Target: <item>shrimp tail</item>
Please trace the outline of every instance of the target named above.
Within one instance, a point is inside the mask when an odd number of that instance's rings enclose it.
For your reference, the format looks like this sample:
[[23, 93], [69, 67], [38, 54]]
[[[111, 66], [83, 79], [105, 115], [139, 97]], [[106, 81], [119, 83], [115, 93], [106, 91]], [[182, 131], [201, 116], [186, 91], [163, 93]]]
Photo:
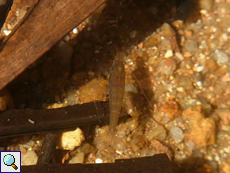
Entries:
[[122, 150], [126, 148], [127, 147], [125, 142], [119, 137], [116, 135], [116, 131], [112, 131], [108, 129], [109, 130], [107, 130], [103, 133], [99, 135], [94, 138], [94, 142], [93, 142], [97, 147], [99, 149], [103, 150], [107, 147], [109, 146], [117, 150]]

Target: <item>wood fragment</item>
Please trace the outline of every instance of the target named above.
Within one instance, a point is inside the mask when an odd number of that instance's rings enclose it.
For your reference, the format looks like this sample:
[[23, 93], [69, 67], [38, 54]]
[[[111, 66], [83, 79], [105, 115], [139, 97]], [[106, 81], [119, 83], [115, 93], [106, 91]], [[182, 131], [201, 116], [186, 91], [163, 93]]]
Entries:
[[54, 154], [54, 150], [56, 149], [56, 145], [58, 137], [58, 133], [56, 132], [50, 132], [46, 134], [42, 144], [41, 150], [40, 151], [38, 157], [37, 165], [42, 164], [48, 164], [50, 163], [52, 159]]
[[63, 1], [57, 0], [48, 1], [46, 0], [40, 0], [34, 8], [28, 17], [24, 19], [24, 20], [14, 33], [8, 38], [7, 42], [5, 42], [0, 53], [0, 90], [5, 86], [17, 76], [26, 68], [41, 56], [63, 37], [75, 27], [78, 25], [105, 2], [105, 0], [74, 0], [76, 1], [68, 0]]
[[[61, 108], [55, 109], [51, 109], [45, 110], [47, 109], [35, 110], [31, 109], [19, 110], [10, 110], [0, 113], [0, 137], [5, 137], [15, 135], [19, 135], [29, 133], [33, 133], [49, 131], [59, 130], [66, 130], [74, 128], [88, 124], [99, 124], [102, 122], [104, 123], [109, 121], [109, 102], [91, 102], [80, 105], [69, 106]], [[34, 122], [34, 124], [29, 122], [28, 119], [32, 119]]]

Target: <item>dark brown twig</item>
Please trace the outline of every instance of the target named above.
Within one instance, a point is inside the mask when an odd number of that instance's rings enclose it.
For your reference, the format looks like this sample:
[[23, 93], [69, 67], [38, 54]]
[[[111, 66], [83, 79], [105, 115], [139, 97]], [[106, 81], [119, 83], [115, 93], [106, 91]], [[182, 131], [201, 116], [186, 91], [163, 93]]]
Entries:
[[108, 102], [92, 102], [84, 104], [65, 107], [63, 108], [43, 110], [9, 110], [4, 112], [0, 114], [0, 137], [3, 136], [18, 135], [28, 133], [32, 133], [48, 131], [59, 130], [64, 130], [87, 124], [99, 124], [102, 122], [108, 122], [109, 118], [109, 109]]
[[39, 153], [38, 158], [37, 165], [42, 164], [49, 164], [51, 161], [53, 157], [54, 151], [55, 150], [58, 137], [58, 133], [56, 132], [51, 132], [47, 133], [43, 141], [42, 147]]

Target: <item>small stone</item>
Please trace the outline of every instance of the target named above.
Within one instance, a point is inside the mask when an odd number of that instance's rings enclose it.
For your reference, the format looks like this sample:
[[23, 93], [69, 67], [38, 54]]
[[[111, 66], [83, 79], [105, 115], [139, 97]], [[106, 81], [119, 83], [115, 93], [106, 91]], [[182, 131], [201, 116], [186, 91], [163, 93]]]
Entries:
[[173, 127], [170, 129], [170, 133], [172, 137], [174, 140], [175, 141], [178, 143], [182, 141], [184, 137], [183, 131], [178, 127]]
[[188, 122], [189, 128], [190, 130], [186, 133], [185, 134], [187, 138], [187, 141], [191, 140], [200, 147], [202, 147], [215, 144], [215, 133], [216, 128], [214, 119], [212, 118], [205, 118], [204, 115], [201, 114], [201, 106], [199, 105], [191, 107], [190, 107], [185, 110], [182, 112], [182, 116], [184, 119], [190, 121]]
[[162, 105], [159, 109], [159, 111], [164, 112], [168, 118], [173, 119], [175, 118], [176, 113], [177, 113], [179, 108], [176, 102], [174, 101], [170, 101]]
[[224, 75], [221, 79], [223, 82], [229, 82], [230, 80], [230, 73], [228, 73]]
[[143, 43], [143, 47], [148, 48], [150, 48], [158, 45], [161, 41], [161, 37], [159, 33], [154, 33], [152, 36], [147, 38]]
[[138, 48], [141, 49], [143, 48], [143, 42], [142, 41], [139, 45], [138, 43]]
[[183, 56], [187, 58], [191, 57], [193, 55], [189, 52], [187, 51], [183, 53]]
[[77, 34], [79, 32], [77, 28], [75, 28], [71, 31], [75, 34]]
[[184, 60], [184, 59], [183, 55], [179, 52], [176, 52], [175, 55], [180, 61]]
[[225, 65], [228, 61], [229, 63], [229, 56], [224, 52], [220, 50], [216, 50], [214, 54], [213, 52], [213, 57], [217, 62], [219, 66]]
[[167, 58], [163, 60], [162, 60], [159, 65], [158, 69], [158, 73], [162, 73], [168, 75], [174, 74], [173, 73], [176, 68], [176, 63], [173, 58]]
[[95, 162], [96, 163], [103, 163], [103, 160], [99, 158], [97, 158]]
[[81, 144], [85, 139], [83, 133], [80, 128], [77, 128], [75, 131], [71, 131], [65, 132], [62, 134], [61, 141], [61, 147], [65, 150], [72, 150], [76, 147], [81, 145]]
[[219, 116], [221, 120], [221, 123], [225, 125], [226, 125], [230, 124], [230, 110], [228, 109], [217, 109], [216, 111]]
[[161, 28], [161, 33], [165, 38], [169, 39], [174, 36], [175, 36], [175, 32], [173, 28], [167, 23], [165, 23], [161, 26], [160, 30]]
[[195, 145], [193, 141], [191, 140], [190, 139], [187, 143], [187, 146], [190, 151], [193, 151], [195, 147]]
[[191, 99], [187, 101], [181, 105], [181, 107], [183, 110], [188, 108], [189, 107], [197, 105], [200, 105], [202, 103], [197, 99]]
[[213, 58], [210, 58], [205, 60], [205, 65], [209, 70], [214, 71], [218, 68], [218, 66], [216, 62]]
[[226, 65], [224, 65], [220, 67], [215, 71], [215, 73], [217, 76], [221, 76], [225, 75], [228, 71], [228, 69]]
[[149, 141], [156, 140], [163, 141], [166, 137], [166, 130], [161, 126], [159, 125], [155, 127], [152, 127], [146, 131], [146, 137], [147, 137]]
[[11, 32], [11, 30], [3, 30], [3, 32], [7, 37]]
[[173, 51], [171, 50], [167, 50], [167, 51], [164, 57], [167, 58], [174, 56], [173, 55]]
[[38, 158], [37, 154], [33, 151], [32, 150], [28, 150], [25, 154], [21, 156], [21, 164], [24, 165], [28, 166], [29, 165], [36, 165]]
[[132, 118], [128, 120], [127, 119], [126, 124], [127, 126], [130, 131], [132, 131], [137, 128], [138, 124], [138, 119], [136, 118]]
[[224, 173], [229, 173], [230, 171], [230, 164], [229, 163], [225, 163], [227, 164], [224, 164], [223, 168], [222, 168]]
[[85, 156], [83, 152], [78, 152], [80, 153], [77, 153], [74, 157], [69, 160], [70, 165], [71, 164], [80, 163], [84, 163], [84, 158]]
[[192, 83], [189, 77], [181, 75], [179, 77], [178, 75], [178, 79], [177, 77], [179, 87], [181, 87], [185, 89], [186, 90], [193, 90], [193, 88], [194, 88]]
[[204, 68], [204, 66], [197, 66], [196, 69], [197, 72], [201, 72]]
[[[193, 52], [197, 50], [198, 46], [197, 47], [197, 43], [195, 39], [190, 39], [186, 41], [184, 46], [185, 50], [188, 50], [186, 51], [192, 55]], [[185, 54], [184, 56], [186, 57]]]

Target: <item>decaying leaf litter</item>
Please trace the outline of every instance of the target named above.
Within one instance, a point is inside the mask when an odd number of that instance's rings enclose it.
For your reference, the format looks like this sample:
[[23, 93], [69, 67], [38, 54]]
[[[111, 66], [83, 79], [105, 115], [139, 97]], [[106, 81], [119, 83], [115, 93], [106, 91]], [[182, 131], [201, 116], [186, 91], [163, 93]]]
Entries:
[[[131, 47], [124, 58], [126, 75], [124, 106], [127, 112], [132, 118], [120, 123], [117, 128], [117, 136], [127, 145], [119, 145], [115, 148], [96, 140], [98, 135], [108, 130], [108, 126], [96, 126], [95, 131], [96, 138], [91, 134], [83, 133], [78, 129], [76, 133], [80, 142], [67, 149], [72, 150], [63, 156], [63, 162], [79, 163], [90, 163], [111, 162], [119, 158], [142, 157], [162, 153], [166, 153], [176, 166], [175, 170], [189, 172], [230, 172], [229, 157], [230, 148], [229, 139], [229, 95], [229, 54], [229, 2], [217, 0], [215, 1], [202, 1], [210, 6], [201, 5], [200, 16], [195, 22], [185, 23], [179, 20], [173, 22], [176, 7], [174, 2], [140, 2], [130, 1], [110, 2], [99, 10], [77, 28], [78, 33], [72, 31], [60, 44], [55, 47], [16, 80], [9, 88], [15, 101], [16, 107], [27, 108], [51, 108], [107, 99], [109, 71], [114, 58], [111, 54], [110, 48], [115, 43], [124, 46]], [[28, 153], [37, 154], [42, 139], [36, 136], [7, 147], [12, 150], [21, 149], [24, 155]], [[145, 38], [138, 40], [144, 31], [151, 33]], [[36, 157], [31, 155], [35, 160], [32, 164], [36, 164]], [[145, 96], [150, 101], [150, 106]], [[15, 86], [20, 86], [15, 90]]]

